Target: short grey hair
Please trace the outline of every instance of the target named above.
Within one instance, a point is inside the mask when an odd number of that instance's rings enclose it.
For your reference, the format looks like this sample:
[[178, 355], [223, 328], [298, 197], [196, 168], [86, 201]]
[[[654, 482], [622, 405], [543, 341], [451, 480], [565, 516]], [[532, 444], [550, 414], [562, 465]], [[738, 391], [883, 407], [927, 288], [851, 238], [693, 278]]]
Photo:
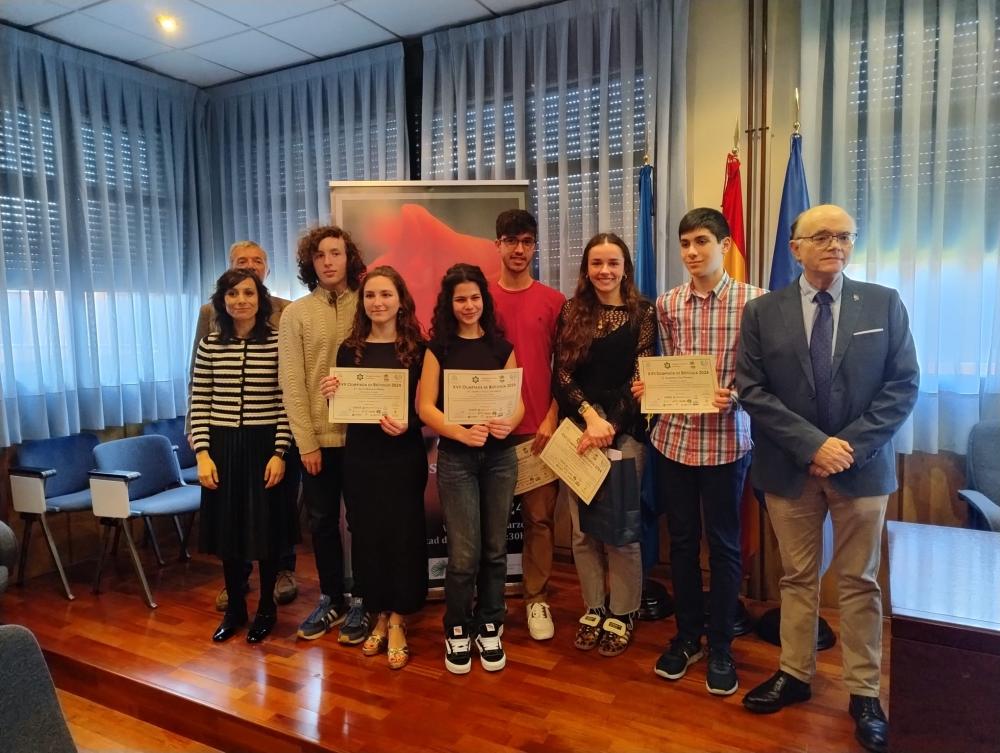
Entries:
[[250, 240], [240, 240], [235, 242], [230, 246], [228, 258], [229, 260], [229, 265], [232, 266], [234, 258], [237, 252], [246, 248], [254, 248], [258, 249], [263, 253], [265, 260], [269, 266], [269, 257], [267, 251], [257, 242]]

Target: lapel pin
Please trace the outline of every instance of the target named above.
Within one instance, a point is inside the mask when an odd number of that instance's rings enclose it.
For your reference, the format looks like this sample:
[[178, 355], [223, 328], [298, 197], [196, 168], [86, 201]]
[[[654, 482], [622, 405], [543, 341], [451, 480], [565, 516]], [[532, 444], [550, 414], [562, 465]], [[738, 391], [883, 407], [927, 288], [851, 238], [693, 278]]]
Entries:
[[858, 294], [854, 294], [852, 295], [853, 301], [855, 301], [856, 302], [860, 300], [860, 296]]

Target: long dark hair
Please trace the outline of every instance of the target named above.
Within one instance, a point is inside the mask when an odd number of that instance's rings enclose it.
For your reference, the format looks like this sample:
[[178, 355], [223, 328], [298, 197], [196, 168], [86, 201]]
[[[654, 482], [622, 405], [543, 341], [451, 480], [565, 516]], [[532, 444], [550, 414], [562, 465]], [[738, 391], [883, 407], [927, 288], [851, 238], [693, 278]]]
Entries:
[[628, 245], [615, 233], [599, 233], [590, 239], [585, 247], [581, 260], [578, 282], [573, 298], [569, 303], [557, 350], [560, 364], [570, 371], [585, 359], [594, 338], [601, 309], [601, 305], [588, 274], [590, 250], [598, 245], [611, 244], [620, 247], [624, 262], [624, 273], [621, 280], [620, 289], [623, 304], [627, 307], [629, 322], [634, 325], [639, 319], [639, 309], [640, 297], [634, 285], [634, 269]]
[[233, 319], [226, 309], [226, 293], [245, 280], [253, 280], [257, 292], [258, 304], [255, 320], [249, 339], [256, 342], [265, 342], [271, 330], [269, 322], [273, 309], [269, 291], [252, 270], [246, 268], [226, 270], [217, 280], [216, 289], [211, 298], [212, 303], [220, 336], [220, 342], [229, 343], [235, 340], [235, 327]]
[[400, 307], [397, 315], [395, 349], [397, 358], [404, 367], [410, 367], [420, 357], [421, 346], [425, 341], [415, 310], [415, 303], [401, 275], [391, 266], [383, 265], [369, 271], [362, 281], [359, 291], [359, 299], [353, 323], [352, 331], [345, 341], [346, 346], [353, 348], [355, 365], [360, 365], [367, 344], [366, 339], [372, 331], [372, 322], [364, 307], [364, 291], [369, 280], [378, 277], [388, 278], [393, 284], [399, 297]]
[[484, 274], [479, 266], [463, 263], [458, 263], [449, 268], [442, 279], [441, 287], [433, 313], [430, 336], [432, 342], [447, 353], [449, 346], [457, 337], [458, 323], [454, 313], [452, 301], [456, 285], [467, 282], [475, 283], [479, 288], [482, 297], [483, 307], [481, 316], [478, 323], [483, 330], [487, 341], [493, 343], [503, 334], [496, 317], [494, 303]]
[[296, 257], [298, 269], [298, 279], [312, 292], [319, 284], [313, 261], [313, 255], [317, 252], [320, 242], [328, 237], [344, 239], [347, 259], [346, 279], [348, 287], [352, 290], [357, 290], [365, 270], [365, 266], [358, 248], [348, 232], [334, 225], [316, 227], [306, 232], [299, 240]]

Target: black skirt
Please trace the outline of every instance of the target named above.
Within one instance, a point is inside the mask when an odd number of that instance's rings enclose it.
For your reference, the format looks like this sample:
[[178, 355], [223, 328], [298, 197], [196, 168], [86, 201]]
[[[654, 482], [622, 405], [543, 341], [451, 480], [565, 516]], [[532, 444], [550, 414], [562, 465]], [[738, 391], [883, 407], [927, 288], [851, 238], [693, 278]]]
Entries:
[[282, 492], [283, 482], [269, 489], [264, 489], [264, 470], [274, 451], [275, 429], [273, 425], [235, 428], [211, 427], [209, 453], [216, 465], [219, 481], [218, 489], [212, 490], [202, 488], [200, 527], [200, 547], [203, 552], [217, 555], [223, 559], [258, 560], [275, 559], [291, 545], [298, 542], [297, 510], [294, 505]]

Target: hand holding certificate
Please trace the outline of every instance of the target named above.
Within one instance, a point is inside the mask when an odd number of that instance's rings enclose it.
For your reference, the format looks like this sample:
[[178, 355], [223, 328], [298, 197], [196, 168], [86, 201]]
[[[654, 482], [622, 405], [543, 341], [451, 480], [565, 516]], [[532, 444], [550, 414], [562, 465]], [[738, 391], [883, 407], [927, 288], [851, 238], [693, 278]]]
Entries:
[[539, 456], [542, 460], [586, 504], [590, 504], [610, 470], [611, 462], [602, 451], [593, 446], [581, 455], [577, 450], [583, 432], [568, 419], [564, 419]]
[[515, 447], [517, 459], [517, 479], [514, 494], [519, 495], [548, 483], [557, 479], [557, 475], [532, 450], [533, 441], [528, 441], [520, 444]]
[[640, 376], [646, 388], [641, 400], [641, 412], [646, 413], [715, 413], [719, 411], [714, 402], [718, 385], [715, 367], [716, 357], [711, 355], [688, 355], [682, 356], [644, 357], [638, 359]]
[[404, 424], [408, 423], [409, 373], [407, 369], [379, 369], [355, 367], [330, 368], [330, 375], [339, 378], [339, 387], [329, 402], [329, 413], [328, 418], [331, 423], [352, 423], [379, 424], [383, 416], [390, 416]]
[[483, 371], [444, 369], [444, 411], [446, 423], [453, 424], [469, 425], [486, 423], [492, 419], [506, 418], [514, 414], [520, 397], [522, 377], [522, 368]]

